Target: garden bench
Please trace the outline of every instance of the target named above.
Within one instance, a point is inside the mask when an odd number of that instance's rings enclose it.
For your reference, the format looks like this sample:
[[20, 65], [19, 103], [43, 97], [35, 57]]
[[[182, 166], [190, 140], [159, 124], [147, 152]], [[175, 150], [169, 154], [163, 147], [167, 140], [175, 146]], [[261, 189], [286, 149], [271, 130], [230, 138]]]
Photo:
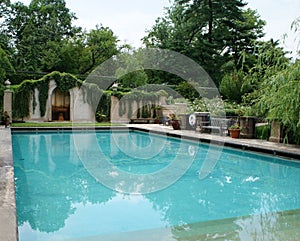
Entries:
[[133, 124], [150, 124], [154, 123], [154, 120], [151, 118], [137, 118], [133, 119], [130, 119], [130, 123]]
[[221, 136], [225, 134], [226, 136], [228, 133], [228, 128], [230, 127], [231, 123], [230, 119], [222, 118], [210, 118], [208, 123], [206, 124], [208, 125], [202, 125], [201, 127], [201, 131], [204, 130], [208, 130], [212, 131], [213, 130], [217, 130], [220, 134]]

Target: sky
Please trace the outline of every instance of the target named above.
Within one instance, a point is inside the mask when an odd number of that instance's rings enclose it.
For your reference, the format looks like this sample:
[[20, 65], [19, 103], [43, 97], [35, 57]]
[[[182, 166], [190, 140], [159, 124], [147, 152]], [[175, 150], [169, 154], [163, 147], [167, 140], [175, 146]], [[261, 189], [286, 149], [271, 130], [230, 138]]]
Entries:
[[[67, 6], [78, 18], [75, 23], [76, 26], [80, 26], [88, 30], [95, 28], [96, 24], [100, 24], [113, 30], [114, 34], [121, 40], [121, 44], [125, 42], [135, 47], [142, 47], [140, 39], [146, 35], [145, 31], [150, 29], [154, 25], [157, 18], [163, 16], [166, 7], [171, 5], [169, 0], [109, 0], [66, 0]], [[290, 31], [290, 26], [295, 19], [300, 16], [300, 0], [246, 0], [250, 9], [256, 9], [261, 18], [267, 22], [265, 29], [266, 35], [265, 40], [269, 40], [270, 38], [283, 40], [284, 33], [288, 35], [283, 46], [288, 51], [294, 51], [294, 56], [300, 46], [296, 43], [300, 41], [300, 33], [297, 35]], [[28, 5], [32, 0], [18, 0]], [[298, 37], [297, 41], [294, 39]], [[13, 0], [12, 2], [17, 2]]]

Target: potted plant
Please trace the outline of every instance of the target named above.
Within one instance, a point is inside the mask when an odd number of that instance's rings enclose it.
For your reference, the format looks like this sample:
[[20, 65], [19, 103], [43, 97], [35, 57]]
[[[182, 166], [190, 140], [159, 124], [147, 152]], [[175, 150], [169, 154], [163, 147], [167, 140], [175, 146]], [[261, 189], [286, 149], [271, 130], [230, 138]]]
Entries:
[[172, 126], [174, 130], [180, 130], [180, 122], [178, 117], [174, 114], [170, 114], [169, 117], [170, 115], [170, 121]]
[[238, 124], [239, 123], [235, 123], [228, 128], [230, 133], [230, 136], [233, 138], [239, 138], [240, 132], [241, 130]]
[[6, 110], [3, 114], [2, 119], [2, 121], [5, 126], [5, 128], [9, 127], [10, 123], [10, 116], [9, 116], [7, 111]]
[[160, 120], [159, 117], [156, 117], [154, 120], [155, 125], [156, 124], [160, 124]]

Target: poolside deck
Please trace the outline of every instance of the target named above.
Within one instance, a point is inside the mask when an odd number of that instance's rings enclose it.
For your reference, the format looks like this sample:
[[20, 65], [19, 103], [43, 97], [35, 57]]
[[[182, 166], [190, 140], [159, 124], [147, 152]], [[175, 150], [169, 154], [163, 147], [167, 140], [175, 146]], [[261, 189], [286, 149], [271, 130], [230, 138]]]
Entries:
[[203, 142], [224, 144], [224, 146], [234, 147], [240, 149], [261, 152], [285, 157], [298, 159], [300, 162], [300, 146], [296, 145], [277, 143], [270, 142], [265, 140], [253, 139], [234, 139], [228, 136], [224, 136], [200, 133], [196, 131], [186, 130], [173, 130], [173, 128], [169, 126], [158, 125], [154, 124], [131, 124], [127, 127], [155, 132], [160, 132], [172, 135], [190, 139], [199, 140]]
[[[12, 143], [11, 142], [11, 129], [0, 126], [0, 183], [0, 241], [18, 241], [17, 228], [16, 208], [15, 199], [14, 176], [13, 169]], [[168, 135], [197, 140], [229, 146], [242, 149], [262, 152], [293, 158], [300, 162], [300, 146], [294, 145], [289, 145], [277, 143], [272, 143], [267, 141], [254, 139], [233, 139], [229, 137], [219, 136], [207, 134], [203, 134], [194, 131], [180, 130], [174, 130], [170, 127], [166, 126], [151, 124], [131, 124], [123, 127], [124, 128], [132, 128], [145, 131], [158, 132], [166, 133]], [[120, 130], [122, 127], [118, 127]]]
[[0, 241], [16, 241], [18, 237], [17, 232], [16, 204], [15, 199], [14, 174], [13, 165], [12, 148], [11, 137], [11, 133], [9, 128], [4, 128], [0, 125], [0, 188]]

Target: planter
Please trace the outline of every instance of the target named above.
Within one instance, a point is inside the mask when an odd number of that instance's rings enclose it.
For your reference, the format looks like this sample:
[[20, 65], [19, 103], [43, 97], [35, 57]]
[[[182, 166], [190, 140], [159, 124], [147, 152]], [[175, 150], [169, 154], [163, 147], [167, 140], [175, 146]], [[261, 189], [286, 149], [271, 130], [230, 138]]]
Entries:
[[241, 138], [254, 138], [255, 136], [255, 131], [256, 117], [240, 117], [240, 122], [241, 132], [240, 134]]
[[240, 129], [229, 129], [230, 135], [232, 138], [239, 138], [240, 134]]
[[282, 124], [278, 121], [272, 121], [271, 126], [271, 134], [269, 140], [270, 142], [281, 143], [283, 139], [282, 136], [283, 138], [283, 131]]
[[180, 115], [182, 114], [178, 115], [178, 117], [180, 120], [180, 127], [182, 130], [186, 130], [187, 128], [187, 115], [184, 114]]
[[180, 130], [180, 121], [178, 120], [172, 120], [171, 123], [174, 130]]

